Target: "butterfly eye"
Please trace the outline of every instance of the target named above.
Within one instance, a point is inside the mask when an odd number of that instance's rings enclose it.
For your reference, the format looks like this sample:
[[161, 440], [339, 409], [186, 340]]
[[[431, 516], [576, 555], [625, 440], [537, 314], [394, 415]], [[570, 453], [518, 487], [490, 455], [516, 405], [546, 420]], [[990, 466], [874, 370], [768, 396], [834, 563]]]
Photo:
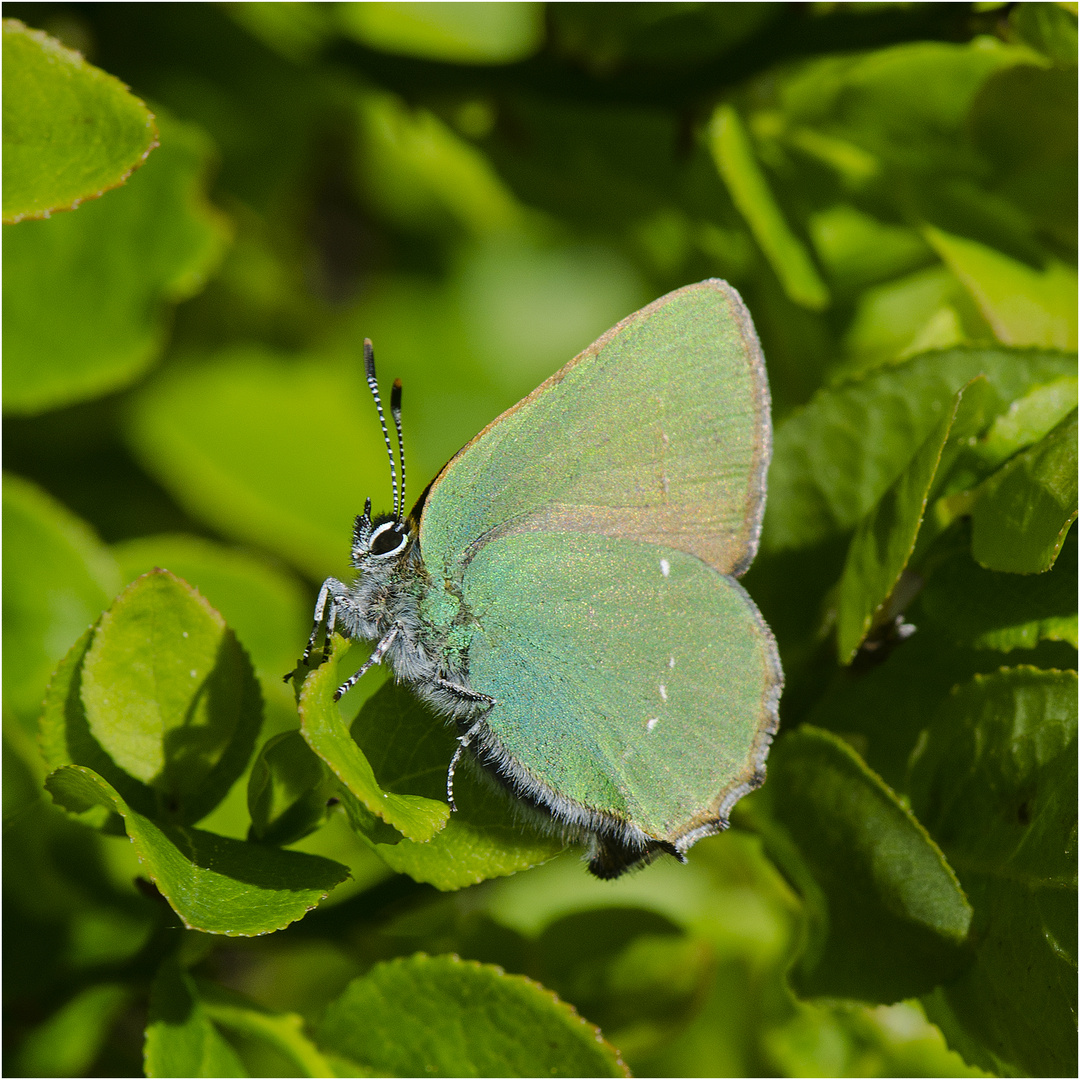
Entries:
[[386, 522], [374, 531], [368, 545], [370, 553], [376, 557], [387, 557], [399, 554], [404, 549], [408, 542], [408, 533], [401, 531], [401, 526], [396, 522]]

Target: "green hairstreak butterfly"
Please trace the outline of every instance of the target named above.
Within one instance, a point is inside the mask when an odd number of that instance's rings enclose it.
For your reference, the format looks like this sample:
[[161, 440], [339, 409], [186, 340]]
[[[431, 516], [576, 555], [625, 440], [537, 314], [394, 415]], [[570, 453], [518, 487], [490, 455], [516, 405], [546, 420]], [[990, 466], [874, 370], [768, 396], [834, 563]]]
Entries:
[[750, 565], [758, 545], [771, 447], [770, 399], [763, 358], [749, 314], [734, 288], [713, 279], [677, 290], [628, 317], [470, 441], [431, 482], [410, 514], [405, 515], [400, 382], [394, 384], [390, 410], [396, 427], [400, 484], [376, 380], [372, 344], [365, 342], [365, 365], [390, 457], [394, 512], [372, 518], [370, 498], [355, 523], [351, 559], [357, 577], [349, 586], [331, 577], [321, 587], [305, 662], [323, 631], [376, 642], [371, 658], [336, 693], [339, 698], [374, 664], [384, 662], [424, 700], [457, 726], [459, 746], [448, 768], [447, 796], [453, 807], [453, 773], [463, 753], [570, 836], [588, 843], [591, 872], [609, 879], [664, 852], [682, 859], [694, 841], [724, 829], [733, 803], [764, 781], [765, 760], [776, 725], [782, 674], [774, 639], [752, 600], [736, 580]]

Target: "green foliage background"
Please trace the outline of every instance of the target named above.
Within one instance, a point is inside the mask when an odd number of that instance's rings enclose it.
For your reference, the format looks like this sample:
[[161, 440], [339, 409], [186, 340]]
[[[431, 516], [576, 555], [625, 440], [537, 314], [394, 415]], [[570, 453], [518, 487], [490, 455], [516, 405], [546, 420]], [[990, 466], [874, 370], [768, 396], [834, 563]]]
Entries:
[[[1076, 1075], [1076, 4], [239, 4], [7, 4], [4, 13], [52, 37], [4, 31], [4, 457], [5, 1075], [712, 1075]], [[358, 362], [362, 337], [374, 338], [383, 378], [401, 376], [413, 495], [461, 444], [620, 318], [667, 291], [715, 275], [739, 288], [762, 336], [774, 402], [775, 451], [761, 555], [744, 581], [777, 634], [788, 681], [766, 786], [738, 806], [731, 832], [613, 884], [589, 879], [578, 858], [465, 777], [451, 818], [440, 793], [453, 742], [440, 723], [373, 671], [337, 710], [328, 694], [362, 651], [340, 645], [297, 695], [281, 681], [304, 643], [317, 582], [345, 571], [351, 523], [366, 495], [389, 502], [385, 458]]]

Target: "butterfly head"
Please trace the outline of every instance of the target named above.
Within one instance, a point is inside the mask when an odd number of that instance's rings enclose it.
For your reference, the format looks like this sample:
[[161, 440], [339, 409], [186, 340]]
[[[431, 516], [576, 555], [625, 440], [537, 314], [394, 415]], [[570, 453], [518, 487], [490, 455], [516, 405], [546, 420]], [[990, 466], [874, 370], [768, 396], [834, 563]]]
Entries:
[[364, 512], [355, 519], [350, 561], [353, 567], [362, 570], [372, 570], [394, 564], [409, 553], [415, 538], [414, 531], [409, 519], [400, 520], [392, 514], [384, 514], [371, 518], [371, 499], [367, 499]]
[[365, 375], [375, 403], [388, 455], [393, 497], [393, 513], [372, 518], [370, 498], [366, 500], [364, 512], [355, 519], [350, 562], [355, 568], [371, 572], [392, 566], [409, 552], [415, 538], [415, 532], [404, 512], [405, 484], [405, 468], [401, 416], [402, 387], [400, 379], [394, 381], [391, 396], [391, 413], [397, 438], [398, 462], [400, 469], [400, 487], [395, 466], [395, 459], [376, 377], [373, 345], [369, 339], [364, 340]]

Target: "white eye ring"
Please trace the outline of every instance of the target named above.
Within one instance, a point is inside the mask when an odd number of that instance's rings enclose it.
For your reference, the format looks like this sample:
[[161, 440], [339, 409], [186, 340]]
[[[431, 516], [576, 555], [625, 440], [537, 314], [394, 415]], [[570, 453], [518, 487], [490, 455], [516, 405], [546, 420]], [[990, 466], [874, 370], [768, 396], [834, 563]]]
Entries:
[[368, 541], [368, 550], [371, 557], [381, 559], [393, 557], [401, 553], [408, 544], [409, 538], [407, 533], [403, 535], [400, 544], [395, 548], [389, 551], [377, 553], [373, 550], [377, 540], [384, 532], [394, 529], [398, 523], [394, 521], [387, 521], [374, 530]]

